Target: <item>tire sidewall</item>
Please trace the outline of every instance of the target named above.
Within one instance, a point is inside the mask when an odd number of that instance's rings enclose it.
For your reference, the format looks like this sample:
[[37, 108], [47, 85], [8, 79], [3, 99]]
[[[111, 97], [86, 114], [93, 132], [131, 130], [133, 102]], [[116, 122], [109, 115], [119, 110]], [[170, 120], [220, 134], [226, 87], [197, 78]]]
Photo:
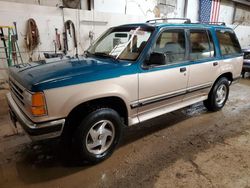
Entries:
[[[111, 109], [107, 108], [103, 108], [94, 111], [87, 116], [80, 124], [75, 133], [75, 142], [76, 148], [79, 153], [81, 158], [91, 162], [97, 163], [109, 157], [113, 152], [115, 148], [119, 142], [122, 134], [122, 122], [120, 117], [118, 113], [115, 111]], [[94, 154], [89, 152], [86, 146], [86, 138], [88, 133], [92, 126], [100, 120], [108, 120], [112, 122], [114, 126], [115, 130], [115, 137], [112, 144], [111, 145], [106, 151], [101, 154]]]
[[[220, 78], [216, 83], [213, 89], [212, 96], [212, 100], [214, 107], [218, 110], [224, 107], [225, 104], [228, 98], [229, 94], [229, 83], [227, 79], [223, 77], [224, 78]], [[225, 85], [227, 89], [226, 97], [223, 103], [222, 104], [218, 104], [216, 101], [216, 93], [218, 89], [221, 85]]]

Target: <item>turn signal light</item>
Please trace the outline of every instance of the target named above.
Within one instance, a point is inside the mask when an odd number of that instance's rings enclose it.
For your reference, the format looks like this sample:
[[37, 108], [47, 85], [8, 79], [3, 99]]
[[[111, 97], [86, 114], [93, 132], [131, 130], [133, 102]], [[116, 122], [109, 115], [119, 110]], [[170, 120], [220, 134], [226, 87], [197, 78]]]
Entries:
[[45, 103], [44, 94], [40, 92], [38, 93], [34, 93], [32, 96], [32, 106], [34, 107], [45, 106]]
[[32, 94], [31, 107], [31, 111], [32, 115], [37, 116], [42, 116], [47, 114], [46, 104], [45, 97], [43, 92], [36, 92], [38, 93], [34, 93]]
[[40, 107], [31, 107], [31, 111], [34, 116], [39, 116], [46, 115], [47, 114], [46, 109], [46, 108], [42, 106]]

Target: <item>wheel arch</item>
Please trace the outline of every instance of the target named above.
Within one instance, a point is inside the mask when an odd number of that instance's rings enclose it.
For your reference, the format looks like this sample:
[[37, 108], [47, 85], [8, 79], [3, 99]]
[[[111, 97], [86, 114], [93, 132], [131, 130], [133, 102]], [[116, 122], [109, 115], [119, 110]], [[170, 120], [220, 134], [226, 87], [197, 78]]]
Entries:
[[92, 111], [98, 108], [108, 107], [116, 111], [121, 117], [125, 125], [128, 125], [128, 111], [127, 106], [125, 102], [122, 98], [115, 96], [111, 96], [107, 97], [104, 97], [100, 98], [92, 99], [88, 101], [83, 102], [74, 107], [70, 112], [66, 118], [65, 129], [65, 131], [68, 131], [69, 129], [73, 129], [77, 127], [77, 123], [85, 116], [86, 116]]
[[230, 85], [233, 81], [233, 74], [230, 72], [226, 72], [222, 74], [214, 81], [213, 86], [214, 86], [219, 79], [223, 77], [227, 78], [228, 80], [229, 82], [230, 80]]
[[229, 86], [233, 81], [233, 74], [230, 72], [226, 72], [222, 74], [214, 81], [214, 82], [210, 90], [209, 95], [210, 93], [213, 89], [214, 86], [220, 78], [224, 77], [227, 78], [230, 83], [229, 82]]

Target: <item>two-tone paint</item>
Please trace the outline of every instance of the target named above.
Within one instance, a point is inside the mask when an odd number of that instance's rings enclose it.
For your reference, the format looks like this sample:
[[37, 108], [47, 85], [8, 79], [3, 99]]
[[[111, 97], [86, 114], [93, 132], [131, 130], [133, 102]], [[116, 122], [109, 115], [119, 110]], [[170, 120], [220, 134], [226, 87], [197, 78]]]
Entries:
[[[40, 62], [17, 66], [10, 68], [10, 79], [22, 88], [32, 92], [36, 92], [43, 91], [45, 95], [48, 113], [46, 116], [37, 117], [33, 117], [24, 105], [20, 104], [15, 96], [11, 95], [21, 110], [30, 121], [37, 123], [47, 122], [57, 120], [66, 119], [72, 110], [79, 105], [92, 100], [108, 97], [117, 97], [124, 101], [128, 114], [128, 125], [132, 125], [180, 108], [187, 106], [200, 101], [206, 100], [209, 92], [218, 77], [224, 74], [230, 75], [232, 81], [240, 77], [243, 59], [242, 54], [237, 54], [226, 57], [221, 56], [219, 45], [216, 35], [216, 29], [232, 30], [223, 26], [216, 26], [196, 24], [157, 24], [153, 26], [150, 24], [132, 24], [121, 26], [124, 27], [130, 26], [156, 27], [148, 43], [136, 61], [126, 61], [103, 58], [83, 57], [76, 59], [66, 59], [48, 63], [42, 63]], [[216, 56], [211, 58], [197, 61], [192, 61], [189, 59], [188, 52], [185, 61], [174, 64], [155, 67], [147, 67], [144, 63], [148, 58], [151, 52], [152, 47], [159, 34], [164, 30], [169, 29], [183, 29], [187, 32], [191, 29], [201, 29], [210, 30], [215, 48]]]

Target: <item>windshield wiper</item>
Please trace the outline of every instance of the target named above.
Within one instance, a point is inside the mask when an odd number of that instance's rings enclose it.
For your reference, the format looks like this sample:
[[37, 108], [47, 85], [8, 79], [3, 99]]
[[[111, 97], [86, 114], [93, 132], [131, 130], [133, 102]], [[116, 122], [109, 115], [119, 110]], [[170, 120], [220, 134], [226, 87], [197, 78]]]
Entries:
[[101, 57], [110, 58], [114, 60], [118, 60], [115, 58], [116, 57], [103, 52], [98, 52], [92, 53], [86, 50], [85, 52], [84, 50], [84, 53], [86, 57], [93, 56], [97, 56]]
[[116, 57], [103, 52], [96, 52], [91, 55], [93, 55], [103, 57], [111, 58], [115, 60], [118, 60], [115, 58]]

